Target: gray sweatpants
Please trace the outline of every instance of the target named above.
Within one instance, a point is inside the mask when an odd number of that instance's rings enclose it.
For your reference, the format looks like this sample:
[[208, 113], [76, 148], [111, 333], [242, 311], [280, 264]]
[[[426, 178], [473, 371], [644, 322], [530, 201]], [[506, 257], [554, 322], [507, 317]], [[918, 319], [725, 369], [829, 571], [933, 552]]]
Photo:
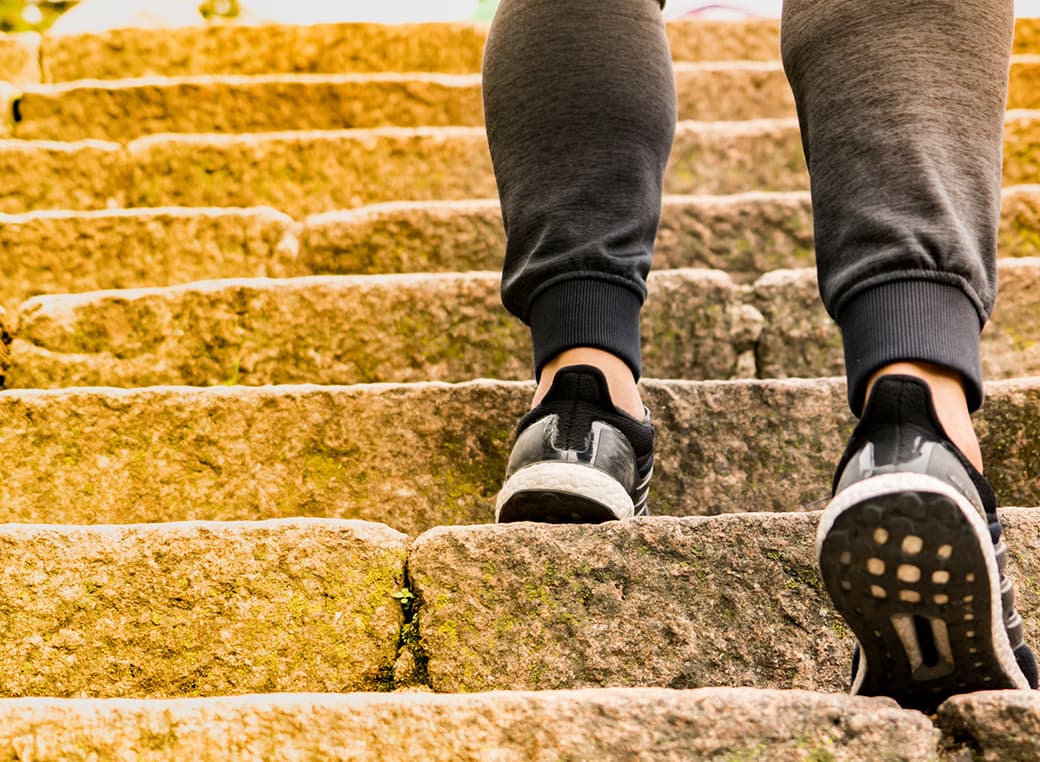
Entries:
[[[961, 372], [972, 410], [983, 401], [978, 336], [995, 303], [995, 254], [1001, 183], [1002, 132], [1013, 21], [1013, 0], [785, 0], [782, 24], [782, 57], [796, 100], [811, 180], [820, 286], [825, 306], [843, 332], [851, 409], [861, 411], [866, 383], [876, 369], [898, 360], [929, 361]], [[532, 328], [536, 371], [561, 351], [576, 346], [596, 346], [618, 355], [640, 376], [639, 320], [660, 212], [662, 179], [674, 132], [676, 116], [674, 80], [658, 0], [502, 0], [488, 40], [484, 75], [487, 127], [508, 237], [502, 289], [504, 305]]]

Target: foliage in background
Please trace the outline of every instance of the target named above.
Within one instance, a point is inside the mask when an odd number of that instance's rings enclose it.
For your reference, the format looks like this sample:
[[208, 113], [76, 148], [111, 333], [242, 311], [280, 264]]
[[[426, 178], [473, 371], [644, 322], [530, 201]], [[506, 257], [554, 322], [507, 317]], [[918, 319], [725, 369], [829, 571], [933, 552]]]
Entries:
[[[26, 0], [0, 0], [0, 30], [7, 32], [42, 31], [48, 28], [61, 13], [75, 5], [75, 0], [71, 0], [67, 2], [43, 0], [36, 2], [26, 2]], [[39, 10], [39, 21], [34, 20], [33, 6]], [[25, 12], [29, 6], [29, 13]]]

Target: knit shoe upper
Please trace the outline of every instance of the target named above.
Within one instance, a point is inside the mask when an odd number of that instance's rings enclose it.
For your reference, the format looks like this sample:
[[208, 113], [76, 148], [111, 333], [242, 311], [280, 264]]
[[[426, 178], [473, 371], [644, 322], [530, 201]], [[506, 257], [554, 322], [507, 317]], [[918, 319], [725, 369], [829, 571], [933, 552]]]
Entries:
[[1036, 687], [1036, 668], [1031, 651], [1023, 642], [1022, 620], [1014, 608], [1014, 587], [1005, 574], [1007, 555], [992, 488], [947, 436], [937, 416], [927, 384], [910, 376], [890, 376], [879, 379], [835, 475], [835, 496], [821, 518], [817, 541], [821, 575], [830, 598], [856, 635], [858, 647], [854, 660], [853, 694], [892, 696], [905, 706], [931, 711], [950, 695], [988, 689]]
[[577, 365], [558, 371], [550, 389], [540, 404], [521, 419], [507, 469], [505, 481], [496, 504], [496, 522], [541, 521], [559, 523], [595, 523], [647, 514], [647, 500], [653, 468], [653, 430], [647, 412], [642, 422], [613, 406], [605, 376], [594, 366]]

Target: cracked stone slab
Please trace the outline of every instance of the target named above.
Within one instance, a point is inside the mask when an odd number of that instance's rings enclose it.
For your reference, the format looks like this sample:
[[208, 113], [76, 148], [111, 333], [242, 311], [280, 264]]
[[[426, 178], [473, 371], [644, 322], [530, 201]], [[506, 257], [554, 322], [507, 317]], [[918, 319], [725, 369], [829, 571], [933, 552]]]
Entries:
[[[516, 422], [527, 409], [534, 389], [530, 383], [481, 381], [456, 385], [430, 383], [347, 387], [175, 388], [2, 392], [0, 401], [0, 522], [112, 523], [273, 518], [301, 515], [379, 521], [414, 536], [438, 525], [491, 523], [495, 495], [501, 484]], [[650, 503], [654, 515], [698, 515], [752, 511], [799, 511], [821, 507], [828, 497], [833, 469], [853, 424], [839, 380], [705, 383], [643, 380], [642, 393], [653, 413], [657, 436], [656, 469]], [[1040, 505], [1040, 429], [1037, 425], [1040, 387], [1036, 380], [989, 384], [986, 405], [977, 419], [989, 475], [1006, 505]]]
[[[109, 386], [315, 383], [333, 384], [430, 380], [458, 381], [481, 377], [524, 379], [530, 375], [529, 331], [500, 306], [499, 275], [489, 273], [321, 277], [275, 280], [210, 281], [173, 287], [34, 298], [21, 307], [8, 387]], [[688, 270], [654, 273], [644, 318], [645, 358], [648, 374], [666, 377], [729, 377], [753, 374], [752, 350], [762, 324], [757, 312], [742, 303], [738, 288], [725, 274], [716, 271]]]
[[[419, 650], [426, 659], [431, 686], [438, 691], [526, 690], [607, 686], [695, 687], [730, 686], [827, 691], [846, 690], [853, 637], [831, 606], [815, 571], [815, 529], [819, 514], [749, 514], [704, 518], [650, 518], [590, 527], [524, 524], [434, 529], [415, 540], [409, 554], [409, 578], [418, 599]], [[1010, 575], [1019, 580], [1020, 610], [1033, 613], [1040, 602], [1033, 580], [1040, 570], [1040, 510], [1005, 510], [1012, 557]], [[1027, 640], [1035, 640], [1038, 630], [1035, 614], [1026, 617]]]
[[[770, 272], [755, 283], [753, 305], [764, 317], [764, 327], [756, 348], [758, 374], [764, 377], [806, 377], [844, 375], [844, 359], [840, 332], [826, 313], [818, 295], [816, 274], [813, 269]], [[1040, 257], [1000, 260], [998, 267], [1000, 290], [996, 308], [982, 335], [982, 363], [984, 378], [1005, 379], [1040, 374], [1040, 327], [1036, 319], [1040, 305]]]
[[943, 743], [951, 756], [958, 751], [966, 751], [965, 758], [985, 762], [1004, 762], [1008, 760], [1028, 760], [1040, 757], [1040, 693], [1033, 691], [990, 691], [951, 698], [938, 709], [938, 724], [944, 734]]
[[286, 215], [270, 209], [172, 209], [112, 210], [90, 212], [48, 211], [0, 217], [0, 246], [6, 253], [0, 264], [0, 303], [12, 309], [30, 296], [175, 284], [217, 277], [293, 276], [306, 274], [297, 258], [299, 225]]
[[106, 700], [73, 702], [50, 699], [0, 701], [0, 752], [21, 759], [169, 760], [174, 759], [241, 760], [292, 760], [305, 758], [380, 762], [398, 760], [498, 760], [502, 762], [556, 762], [561, 759], [723, 760], [746, 759], [820, 759], [870, 762], [879, 759], [921, 762], [934, 759], [938, 734], [924, 715], [899, 709], [892, 701], [792, 691], [605, 689], [577, 691], [492, 693], [473, 695], [269, 695], [163, 701]]
[[275, 522], [204, 523], [88, 527], [14, 525], [0, 526], [0, 543], [4, 556], [0, 618], [5, 636], [0, 656], [8, 666], [0, 673], [0, 696], [165, 697], [252, 692], [384, 690], [396, 654], [402, 617], [400, 603], [390, 596], [402, 586], [406, 537], [381, 524], [295, 519]]

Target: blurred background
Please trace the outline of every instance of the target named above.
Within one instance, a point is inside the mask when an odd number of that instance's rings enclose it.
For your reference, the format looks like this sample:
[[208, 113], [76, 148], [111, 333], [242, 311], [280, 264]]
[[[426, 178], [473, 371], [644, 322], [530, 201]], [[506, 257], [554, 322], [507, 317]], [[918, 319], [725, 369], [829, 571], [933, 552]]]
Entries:
[[[95, 31], [106, 26], [119, 26], [121, 20], [133, 17], [138, 24], [144, 18], [151, 19], [151, 25], [178, 25], [222, 18], [254, 22], [299, 23], [328, 23], [348, 21], [368, 21], [388, 23], [465, 20], [490, 21], [500, 0], [381, 0], [343, 0], [334, 3], [327, 0], [297, 0], [289, 4], [281, 0], [176, 0], [0, 0], [0, 29], [10, 32], [46, 31], [65, 14], [75, 11], [66, 22], [59, 23], [55, 31]], [[667, 18], [694, 16], [718, 19], [738, 19], [752, 17], [779, 17], [782, 0], [732, 0], [708, 3], [703, 0], [669, 0], [665, 12]], [[1020, 16], [1040, 16], [1040, 0], [1016, 0], [1016, 13]], [[85, 18], [90, 16], [89, 24], [75, 18], [77, 14]]]

